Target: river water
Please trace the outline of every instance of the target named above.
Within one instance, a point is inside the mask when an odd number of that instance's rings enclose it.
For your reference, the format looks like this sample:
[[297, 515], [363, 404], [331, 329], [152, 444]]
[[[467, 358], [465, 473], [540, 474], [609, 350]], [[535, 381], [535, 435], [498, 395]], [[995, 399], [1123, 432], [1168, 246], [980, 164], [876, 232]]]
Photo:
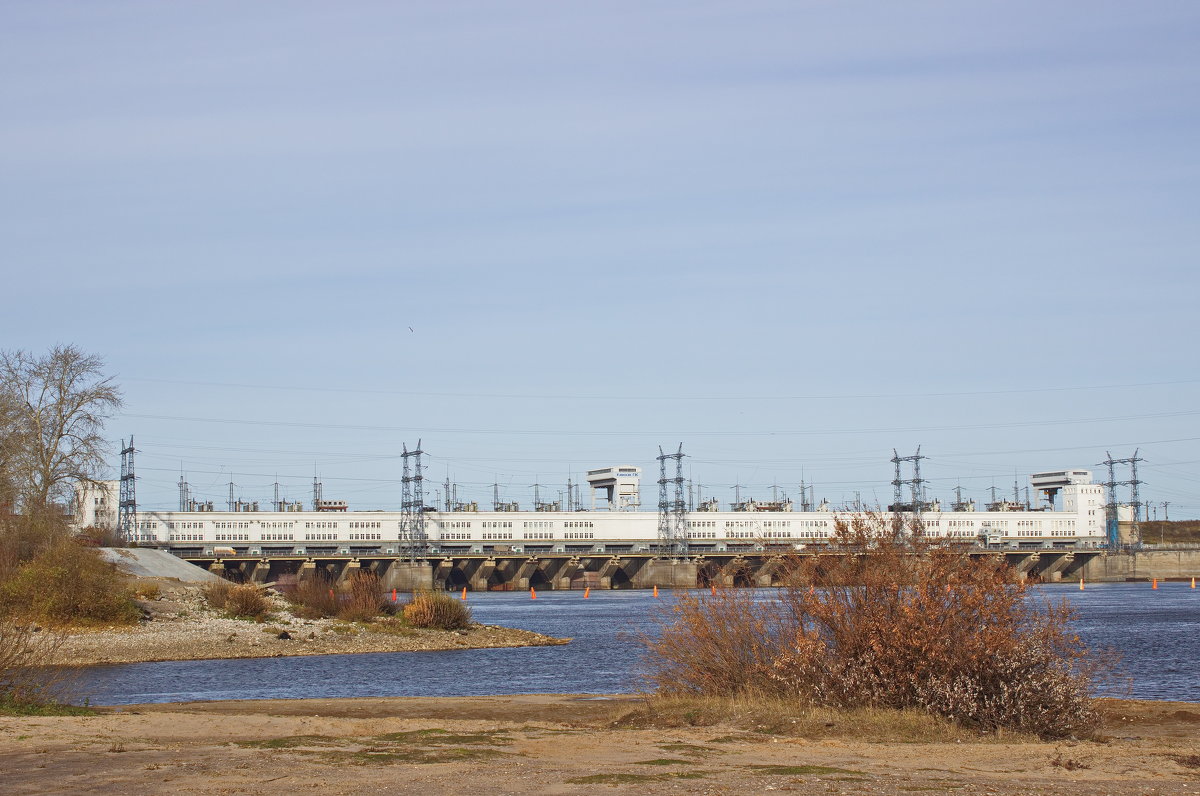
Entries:
[[[409, 696], [456, 696], [533, 693], [623, 693], [637, 689], [641, 649], [637, 637], [655, 632], [655, 615], [670, 598], [668, 591], [657, 601], [649, 591], [593, 592], [587, 601], [579, 591], [547, 591], [533, 600], [524, 592], [472, 593], [469, 600], [476, 621], [574, 638], [572, 644], [554, 647], [144, 663], [90, 667], [84, 670], [79, 683], [81, 694], [97, 705], [203, 700]], [[1131, 680], [1131, 698], [1200, 701], [1200, 590], [1178, 583], [1162, 583], [1156, 591], [1147, 584], [1090, 584], [1084, 592], [1069, 586], [1042, 587], [1041, 595], [1069, 600], [1077, 610], [1076, 630], [1090, 645], [1113, 648], [1122, 654], [1124, 675]]]

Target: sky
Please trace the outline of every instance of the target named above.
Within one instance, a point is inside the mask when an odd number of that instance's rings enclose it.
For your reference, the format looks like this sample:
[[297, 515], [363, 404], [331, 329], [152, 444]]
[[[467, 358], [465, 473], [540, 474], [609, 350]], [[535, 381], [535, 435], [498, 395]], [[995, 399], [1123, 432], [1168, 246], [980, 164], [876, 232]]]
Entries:
[[449, 475], [461, 499], [530, 501], [534, 482], [549, 499], [586, 469], [625, 463], [643, 467], [643, 504], [657, 504], [658, 448], [685, 451], [685, 475], [718, 500], [797, 493], [802, 479], [831, 502], [890, 500], [893, 456], [920, 452], [931, 495], [987, 498], [1036, 472], [1141, 455], [1142, 498], [1173, 519], [1200, 517], [1200, 358], [1196, 357], [1200, 186], [1200, 6], [1194, 2], [666, 2], [8, 2], [0, 2], [0, 226], [4, 256], [0, 348], [39, 351], [70, 342], [103, 357], [126, 402], [109, 424], [115, 469], [120, 440], [135, 436], [140, 506], [174, 508], [182, 471], [196, 496], [224, 505], [231, 480], [240, 499], [270, 501], [276, 480], [287, 498], [307, 501], [318, 473], [326, 496], [365, 510], [399, 506], [402, 445], [424, 447], [431, 491]]

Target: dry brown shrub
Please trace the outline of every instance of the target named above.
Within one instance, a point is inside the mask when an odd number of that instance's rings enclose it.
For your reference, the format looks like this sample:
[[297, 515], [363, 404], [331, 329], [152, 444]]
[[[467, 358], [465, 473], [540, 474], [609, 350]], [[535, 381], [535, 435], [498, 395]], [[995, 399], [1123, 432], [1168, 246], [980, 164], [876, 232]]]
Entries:
[[242, 584], [236, 585], [229, 589], [225, 602], [225, 608], [228, 614], [236, 618], [252, 619], [261, 621], [267, 617], [270, 609], [270, 603], [256, 584]]
[[340, 604], [335, 592], [333, 580], [322, 572], [297, 582], [287, 595], [287, 599], [292, 603], [292, 610], [295, 615], [309, 619], [331, 618], [337, 616]]
[[982, 729], [1003, 728], [1052, 738], [1090, 732], [1099, 724], [1092, 698], [1100, 663], [1069, 629], [1070, 607], [1036, 600], [998, 557], [973, 558], [963, 551], [931, 543], [918, 528], [902, 528], [881, 516], [839, 524], [837, 552], [794, 560], [787, 583], [775, 596], [721, 589], [715, 597], [691, 594], [680, 598], [657, 640], [647, 640], [650, 684], [661, 694], [677, 696], [778, 696], [809, 704], [849, 708], [919, 709]]
[[348, 579], [345, 589], [340, 597], [337, 618], [346, 621], [364, 621], [395, 612], [392, 605], [385, 595], [378, 576], [370, 572], [359, 571], [352, 574]]
[[45, 629], [37, 630], [34, 625], [0, 622], [0, 713], [36, 713], [48, 707], [60, 706], [74, 679], [75, 673], [70, 669], [53, 665], [63, 639], [61, 633]]
[[235, 587], [233, 583], [223, 579], [219, 581], [208, 582], [204, 584], [201, 590], [202, 595], [208, 605], [217, 610], [224, 610], [230, 591]]
[[411, 602], [403, 607], [403, 616], [411, 627], [447, 630], [467, 629], [471, 622], [471, 612], [466, 604], [442, 592], [423, 592], [414, 596]]

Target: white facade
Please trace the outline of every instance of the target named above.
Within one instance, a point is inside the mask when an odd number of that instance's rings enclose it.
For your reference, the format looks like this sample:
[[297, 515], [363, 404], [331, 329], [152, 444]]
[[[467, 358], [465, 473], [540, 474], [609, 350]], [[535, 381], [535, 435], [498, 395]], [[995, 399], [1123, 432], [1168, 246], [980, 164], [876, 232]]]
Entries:
[[99, 481], [95, 485], [77, 486], [75, 491], [74, 524], [77, 529], [92, 527], [108, 530], [115, 530], [117, 526], [119, 502], [119, 490], [120, 482], [116, 480]]
[[[589, 470], [586, 476], [591, 492], [591, 504], [593, 510], [636, 511], [640, 506], [640, 480], [641, 468], [627, 465]], [[597, 507], [596, 498], [597, 492], [603, 493], [603, 503]]]
[[[133, 542], [211, 553], [214, 547], [249, 555], [339, 555], [400, 554], [402, 531], [401, 512], [138, 512]], [[426, 535], [430, 549], [443, 554], [501, 552], [614, 553], [651, 551], [657, 542], [658, 518], [655, 512], [636, 511], [518, 512], [462, 512], [426, 512]], [[1102, 486], [1089, 484], [1063, 485], [1063, 510], [924, 512], [921, 517], [929, 537], [973, 544], [1018, 548], [1101, 546], [1105, 539]], [[686, 513], [687, 535], [692, 553], [820, 548], [836, 535], [836, 523], [854, 518], [852, 512], [820, 511], [698, 511]]]

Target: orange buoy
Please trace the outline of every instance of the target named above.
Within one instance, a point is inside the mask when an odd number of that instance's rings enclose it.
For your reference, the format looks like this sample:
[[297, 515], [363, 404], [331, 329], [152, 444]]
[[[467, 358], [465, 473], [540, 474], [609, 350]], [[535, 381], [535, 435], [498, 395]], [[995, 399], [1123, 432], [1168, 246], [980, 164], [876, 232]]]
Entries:
[[532, 587], [530, 589], [530, 593], [531, 599], [532, 599], [536, 600], [537, 598], [536, 590]]
[[466, 601], [467, 599], [467, 588], [464, 586], [461, 593], [461, 600]]
[[585, 590], [583, 595], [583, 599], [588, 599], [590, 594], [590, 587], [585, 587]]
[[1158, 583], [1157, 578], [1153, 578], [1152, 581], [1152, 589], [1155, 589], [1154, 590], [1158, 589]]
[[715, 582], [714, 584], [710, 584], [711, 593], [712, 597], [716, 595], [716, 589]]
[[1081, 575], [1079, 583], [1079, 590], [1085, 590], [1084, 578]]
[[658, 597], [658, 588], [656, 584], [653, 588], [653, 597]]
[[395, 602], [397, 601], [397, 589], [393, 587], [392, 594], [392, 601]]
[[1196, 578], [1193, 576], [1191, 579], [1191, 584], [1190, 588], [1195, 589], [1196, 587]]

